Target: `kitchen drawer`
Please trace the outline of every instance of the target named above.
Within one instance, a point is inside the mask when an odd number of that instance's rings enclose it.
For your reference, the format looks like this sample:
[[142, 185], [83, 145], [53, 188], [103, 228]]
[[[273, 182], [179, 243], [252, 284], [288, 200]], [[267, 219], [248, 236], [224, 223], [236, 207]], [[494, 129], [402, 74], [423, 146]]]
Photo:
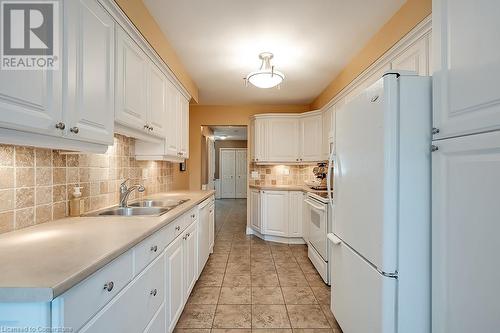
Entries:
[[53, 321], [60, 324], [65, 327], [71, 327], [75, 332], [102, 308], [114, 297], [132, 280], [133, 270], [132, 252], [128, 251], [120, 256], [80, 283], [52, 301], [52, 311]]
[[134, 247], [133, 251], [134, 259], [134, 276], [138, 275], [145, 267], [159, 255], [160, 255], [170, 242], [172, 242], [176, 236], [175, 223], [171, 223], [164, 227]]
[[160, 256], [149, 266], [128, 286], [83, 327], [80, 332], [91, 333], [116, 332], [125, 333], [135, 333], [144, 331], [153, 318], [157, 315], [163, 303], [165, 295], [164, 282], [164, 257]]
[[191, 225], [190, 224], [198, 219], [199, 211], [197, 207], [196, 207], [192, 209], [187, 213], [186, 214], [188, 219], [188, 223], [187, 226]]

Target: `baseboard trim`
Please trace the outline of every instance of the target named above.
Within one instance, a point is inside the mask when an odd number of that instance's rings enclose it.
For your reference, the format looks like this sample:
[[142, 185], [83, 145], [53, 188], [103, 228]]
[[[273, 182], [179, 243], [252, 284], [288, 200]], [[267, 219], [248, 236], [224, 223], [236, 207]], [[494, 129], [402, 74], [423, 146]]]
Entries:
[[263, 234], [260, 232], [252, 228], [247, 226], [246, 230], [246, 234], [249, 235], [254, 235], [266, 241], [268, 241], [286, 244], [306, 244], [306, 243], [302, 237], [285, 237], [269, 235]]

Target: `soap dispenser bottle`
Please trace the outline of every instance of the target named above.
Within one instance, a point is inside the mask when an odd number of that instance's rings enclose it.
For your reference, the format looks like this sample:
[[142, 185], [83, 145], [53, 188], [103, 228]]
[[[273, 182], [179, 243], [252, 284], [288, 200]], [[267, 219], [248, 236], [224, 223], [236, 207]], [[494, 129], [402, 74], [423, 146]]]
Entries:
[[84, 202], [81, 197], [81, 191], [82, 187], [75, 186], [73, 189], [72, 197], [70, 201], [69, 210], [70, 216], [75, 217], [82, 215], [84, 211]]

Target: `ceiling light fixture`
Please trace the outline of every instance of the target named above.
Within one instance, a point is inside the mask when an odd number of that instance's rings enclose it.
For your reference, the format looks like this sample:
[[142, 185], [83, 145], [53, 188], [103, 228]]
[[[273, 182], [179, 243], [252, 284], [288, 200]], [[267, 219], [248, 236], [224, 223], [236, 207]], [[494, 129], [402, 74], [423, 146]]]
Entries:
[[261, 66], [259, 70], [252, 72], [244, 79], [247, 87], [249, 82], [256, 87], [265, 89], [270, 88], [277, 86], [280, 88], [280, 84], [284, 79], [284, 74], [274, 69], [270, 62], [273, 57], [273, 54], [269, 52], [264, 52], [259, 54], [259, 59], [261, 59]]

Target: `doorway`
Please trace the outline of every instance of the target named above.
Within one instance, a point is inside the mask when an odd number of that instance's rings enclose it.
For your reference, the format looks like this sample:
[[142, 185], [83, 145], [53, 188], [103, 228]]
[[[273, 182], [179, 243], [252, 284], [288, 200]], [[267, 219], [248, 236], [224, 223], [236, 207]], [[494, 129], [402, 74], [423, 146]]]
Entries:
[[[246, 198], [247, 194], [247, 172], [248, 168], [247, 149], [247, 126], [225, 125], [203, 125], [201, 129], [202, 151], [201, 149], [202, 189], [214, 189], [216, 192], [216, 199], [225, 198]], [[224, 164], [224, 181], [222, 175], [222, 166]], [[223, 156], [220, 151], [225, 151]], [[225, 163], [221, 163], [223, 157]]]
[[220, 169], [219, 173], [221, 182], [221, 198], [225, 199], [228, 198], [246, 198], [247, 176], [247, 148], [221, 148], [219, 156], [219, 165]]

